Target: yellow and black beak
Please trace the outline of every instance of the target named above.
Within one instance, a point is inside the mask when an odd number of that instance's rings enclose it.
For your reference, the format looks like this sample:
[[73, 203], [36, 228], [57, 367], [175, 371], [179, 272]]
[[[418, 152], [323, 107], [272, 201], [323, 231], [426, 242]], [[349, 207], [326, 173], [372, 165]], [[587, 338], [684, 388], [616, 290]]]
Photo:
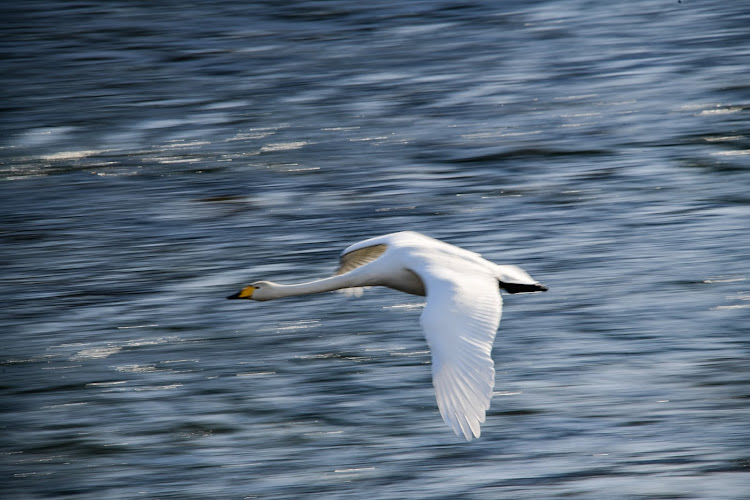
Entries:
[[256, 288], [252, 286], [247, 286], [237, 293], [229, 296], [228, 295], [227, 299], [251, 299], [252, 295]]

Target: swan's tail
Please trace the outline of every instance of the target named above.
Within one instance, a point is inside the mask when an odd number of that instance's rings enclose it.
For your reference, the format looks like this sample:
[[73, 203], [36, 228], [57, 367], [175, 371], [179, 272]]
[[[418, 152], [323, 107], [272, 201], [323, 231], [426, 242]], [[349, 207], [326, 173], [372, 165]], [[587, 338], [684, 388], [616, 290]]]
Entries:
[[508, 265], [497, 265], [497, 277], [500, 288], [511, 294], [520, 293], [528, 293], [546, 291], [549, 289], [536, 281], [527, 273], [522, 269], [516, 266]]

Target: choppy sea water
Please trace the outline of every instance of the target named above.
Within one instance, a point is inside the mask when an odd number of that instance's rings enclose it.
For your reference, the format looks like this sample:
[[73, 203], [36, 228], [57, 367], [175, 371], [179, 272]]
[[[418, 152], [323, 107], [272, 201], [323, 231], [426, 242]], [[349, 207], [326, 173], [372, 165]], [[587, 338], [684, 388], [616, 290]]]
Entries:
[[[750, 44], [747, 40], [750, 11], [742, 2], [652, 1], [605, 3], [560, 0], [544, 2], [293, 2], [279, 8], [274, 2], [28, 2], [3, 8], [3, 93], [0, 121], [1, 475], [3, 498], [188, 498], [745, 499], [750, 491], [750, 286], [747, 281], [750, 216]], [[454, 436], [438, 415], [430, 378], [429, 354], [419, 327], [420, 298], [374, 288], [358, 299], [332, 293], [259, 304], [224, 300], [252, 280], [301, 281], [329, 275], [343, 247], [367, 237], [409, 228], [474, 250], [499, 263], [518, 264], [551, 288], [546, 294], [508, 296], [494, 352], [497, 391], [480, 439], [468, 443]]]

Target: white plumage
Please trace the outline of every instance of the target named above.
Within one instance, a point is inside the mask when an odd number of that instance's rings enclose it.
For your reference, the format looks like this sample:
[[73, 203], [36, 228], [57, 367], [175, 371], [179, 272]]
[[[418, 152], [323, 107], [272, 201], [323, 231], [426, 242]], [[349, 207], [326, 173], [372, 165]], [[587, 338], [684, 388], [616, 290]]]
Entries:
[[484, 259], [478, 254], [415, 232], [399, 232], [369, 239], [350, 246], [342, 253], [340, 267], [334, 276], [311, 282], [292, 285], [283, 285], [265, 281], [253, 283], [228, 299], [270, 300], [283, 297], [370, 286], [384, 286], [412, 294], [426, 296], [427, 300], [421, 318], [422, 327], [431, 351], [433, 383], [440, 413], [458, 436], [462, 435], [468, 440], [480, 436], [480, 424], [484, 422], [494, 386], [494, 364], [491, 357], [492, 344], [500, 321], [502, 307], [501, 288], [511, 293], [543, 291], [547, 290], [517, 266], [497, 265]]

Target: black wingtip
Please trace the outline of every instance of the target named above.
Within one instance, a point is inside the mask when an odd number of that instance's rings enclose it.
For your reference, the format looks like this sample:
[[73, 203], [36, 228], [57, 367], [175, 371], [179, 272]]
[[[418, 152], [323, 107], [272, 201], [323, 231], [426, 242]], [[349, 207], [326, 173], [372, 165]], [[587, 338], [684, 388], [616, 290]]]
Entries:
[[528, 293], [548, 291], [548, 287], [539, 283], [530, 284], [508, 283], [500, 281], [499, 283], [499, 287], [507, 292], [511, 294], [520, 293]]

